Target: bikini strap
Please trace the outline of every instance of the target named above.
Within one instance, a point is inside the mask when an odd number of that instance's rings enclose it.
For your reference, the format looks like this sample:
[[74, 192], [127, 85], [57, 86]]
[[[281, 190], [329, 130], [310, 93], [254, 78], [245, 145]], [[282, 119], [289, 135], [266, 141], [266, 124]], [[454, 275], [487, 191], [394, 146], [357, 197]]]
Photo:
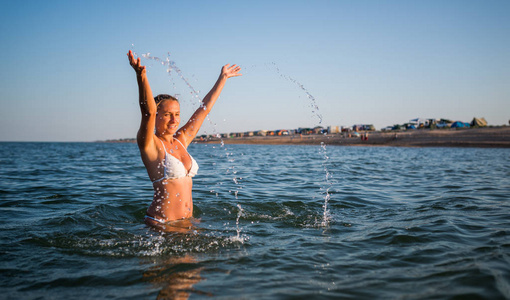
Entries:
[[163, 146], [165, 153], [167, 153], [166, 150], [166, 148], [162, 140], [158, 137], [157, 137], [160, 141]]
[[181, 145], [186, 151], [186, 148], [182, 143], [181, 141], [176, 138], [175, 138]]

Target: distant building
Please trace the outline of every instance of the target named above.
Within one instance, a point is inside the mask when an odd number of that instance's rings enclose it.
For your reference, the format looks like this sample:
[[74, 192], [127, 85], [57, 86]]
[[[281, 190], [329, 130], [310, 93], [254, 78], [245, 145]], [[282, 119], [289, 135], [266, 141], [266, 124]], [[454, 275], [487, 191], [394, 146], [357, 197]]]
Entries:
[[352, 128], [353, 131], [375, 131], [375, 129], [374, 125], [370, 124], [355, 124], [357, 125], [353, 125]]
[[329, 126], [328, 129], [328, 133], [332, 134], [339, 133], [340, 133], [340, 129], [339, 126]]
[[313, 129], [309, 128], [298, 128], [297, 131], [298, 134], [308, 135], [313, 133]]

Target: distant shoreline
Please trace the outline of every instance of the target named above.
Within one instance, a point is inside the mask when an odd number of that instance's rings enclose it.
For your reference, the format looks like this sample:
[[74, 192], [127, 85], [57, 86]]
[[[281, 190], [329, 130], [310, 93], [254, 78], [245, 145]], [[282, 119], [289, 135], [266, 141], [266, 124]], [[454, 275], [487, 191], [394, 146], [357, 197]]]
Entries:
[[224, 139], [212, 138], [205, 141], [196, 140], [197, 143], [221, 143], [222, 140], [225, 144], [254, 144], [277, 145], [320, 145], [322, 142], [328, 145], [351, 146], [381, 146], [404, 147], [472, 147], [495, 148], [510, 148], [510, 127], [506, 126], [500, 127], [471, 128], [467, 129], [422, 129], [393, 132], [368, 132], [368, 140], [363, 140], [359, 137], [347, 137], [341, 134], [313, 135], [263, 136], [242, 137], [222, 138]]
[[[209, 138], [206, 140], [194, 139], [198, 143], [209, 143], [218, 144], [222, 142], [226, 144], [251, 144], [274, 145], [320, 145], [322, 142], [328, 145], [349, 146], [378, 146], [401, 147], [470, 147], [493, 148], [510, 148], [510, 126], [501, 126], [499, 127], [469, 128], [463, 129], [420, 129], [414, 130], [382, 132], [378, 131], [374, 132], [368, 132], [368, 140], [363, 140], [359, 137], [348, 137], [344, 134], [329, 134], [325, 135], [319, 134], [306, 135], [300, 136], [299, 134], [283, 136], [262, 136], [221, 138]], [[104, 142], [110, 143], [134, 143], [136, 139], [105, 140]]]

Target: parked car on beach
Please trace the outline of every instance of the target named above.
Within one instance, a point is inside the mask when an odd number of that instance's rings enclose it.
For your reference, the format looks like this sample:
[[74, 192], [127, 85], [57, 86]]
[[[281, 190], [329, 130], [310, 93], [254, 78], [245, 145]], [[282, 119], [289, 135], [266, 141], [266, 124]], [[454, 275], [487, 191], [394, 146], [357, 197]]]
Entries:
[[443, 121], [438, 122], [436, 124], [437, 128], [450, 128], [452, 123], [447, 123]]

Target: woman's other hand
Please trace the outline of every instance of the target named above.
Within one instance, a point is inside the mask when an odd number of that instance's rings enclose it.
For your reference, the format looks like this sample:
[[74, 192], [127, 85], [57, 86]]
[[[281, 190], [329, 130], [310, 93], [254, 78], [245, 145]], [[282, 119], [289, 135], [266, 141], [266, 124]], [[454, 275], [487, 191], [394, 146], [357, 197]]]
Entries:
[[238, 72], [241, 70], [241, 67], [240, 67], [235, 64], [231, 66], [229, 65], [231, 64], [227, 64], [223, 66], [221, 71], [221, 75], [226, 77], [227, 78], [238, 76], [239, 76], [243, 75]]

